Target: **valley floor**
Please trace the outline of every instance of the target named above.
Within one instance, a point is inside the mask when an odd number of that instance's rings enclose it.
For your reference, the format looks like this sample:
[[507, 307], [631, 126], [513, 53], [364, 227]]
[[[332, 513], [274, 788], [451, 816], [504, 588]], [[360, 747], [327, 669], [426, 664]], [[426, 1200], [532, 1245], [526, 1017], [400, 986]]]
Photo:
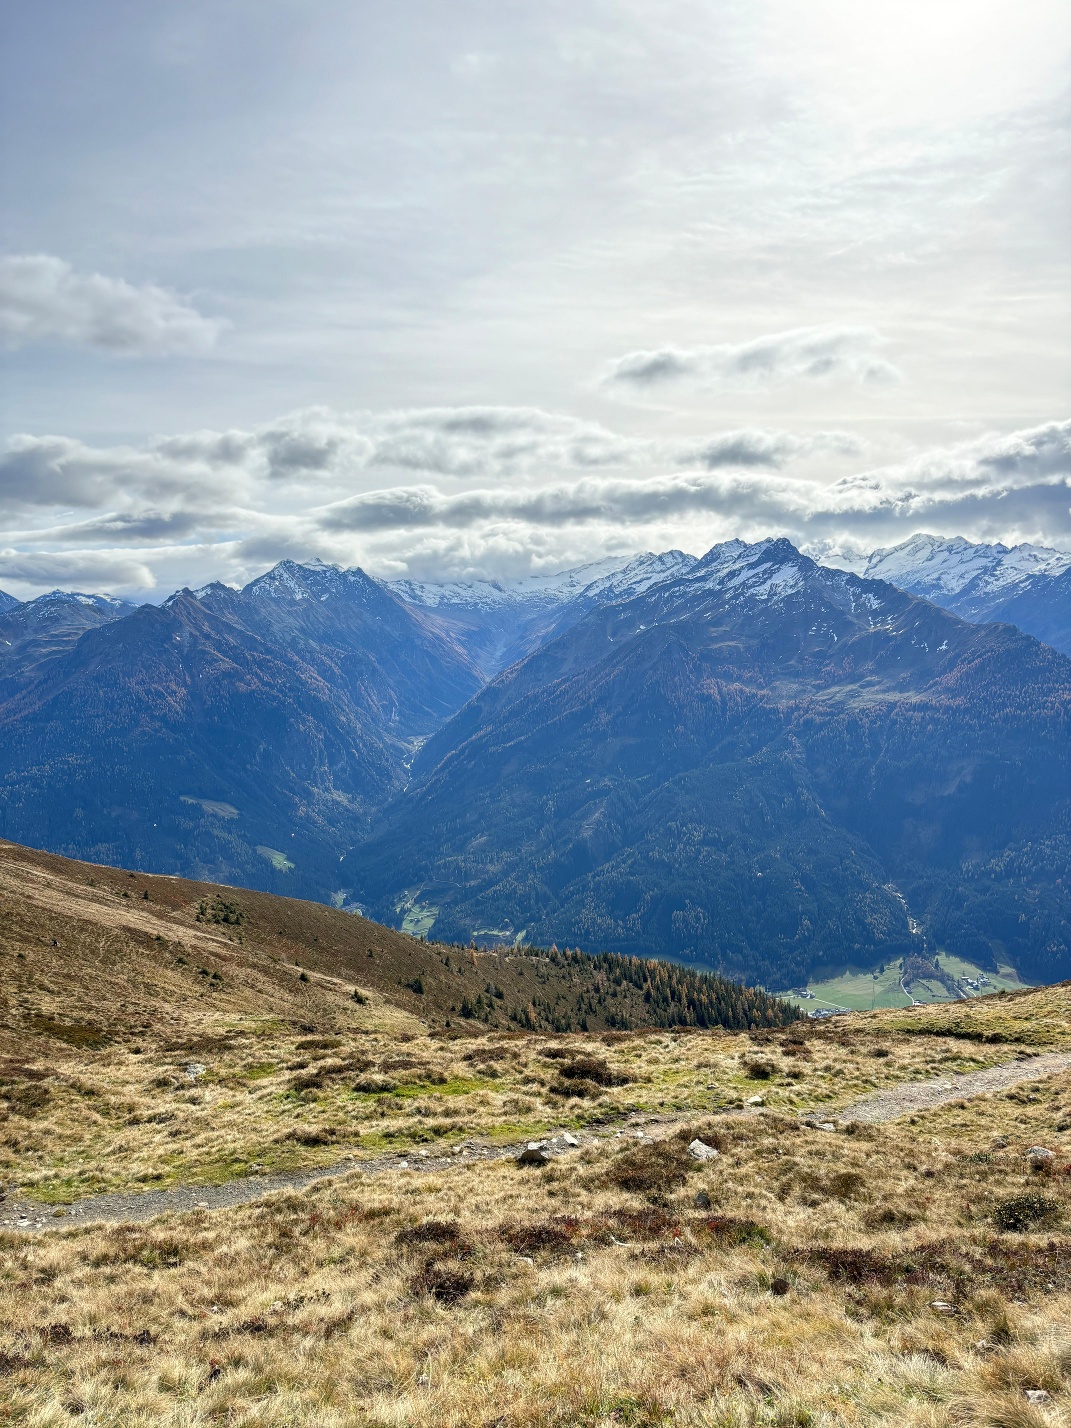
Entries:
[[[850, 1011], [908, 1007], [912, 1005], [955, 1000], [947, 986], [936, 979], [915, 979], [905, 984], [899, 964], [892, 964], [875, 971], [847, 971], [837, 976], [808, 983], [805, 997], [795, 993], [787, 994], [787, 999], [807, 1012], [819, 1008]], [[1022, 989], [1026, 984], [1011, 967], [1001, 966], [998, 970], [987, 972], [971, 963], [947, 953], [939, 953], [940, 968], [960, 984], [960, 995], [966, 998]]]

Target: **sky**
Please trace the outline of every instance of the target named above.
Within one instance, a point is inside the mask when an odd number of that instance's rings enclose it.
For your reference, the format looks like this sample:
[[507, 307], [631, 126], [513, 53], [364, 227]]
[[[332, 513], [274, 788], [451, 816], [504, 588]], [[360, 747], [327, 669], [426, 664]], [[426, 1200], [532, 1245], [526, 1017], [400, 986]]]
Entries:
[[902, 541], [917, 531], [1071, 548], [1071, 13], [1064, 0], [540, 0], [153, 0], [35, 0], [0, 19], [0, 587], [24, 599], [56, 586], [160, 600], [180, 585], [245, 581], [283, 557], [357, 564], [382, 577], [518, 576], [642, 549], [703, 551], [721, 539], [781, 535], [830, 560]]

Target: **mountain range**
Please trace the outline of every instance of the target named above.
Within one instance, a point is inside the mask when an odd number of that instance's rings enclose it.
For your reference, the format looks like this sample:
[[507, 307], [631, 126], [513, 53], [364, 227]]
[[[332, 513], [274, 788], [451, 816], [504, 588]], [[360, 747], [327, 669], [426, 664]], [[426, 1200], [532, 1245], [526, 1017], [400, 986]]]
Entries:
[[640, 592], [691, 567], [698, 558], [675, 550], [660, 554], [648, 553], [624, 560], [612, 558], [549, 576], [534, 576], [507, 582], [483, 580], [440, 583], [408, 581], [391, 581], [387, 587], [407, 603], [432, 613], [437, 624], [457, 640], [487, 679], [532, 652], [549, 639], [567, 629], [591, 609]]
[[1071, 654], [1071, 553], [1025, 544], [1015, 546], [974, 544], [961, 538], [945, 539], [919, 534], [900, 546], [875, 551], [866, 562], [862, 574], [886, 581], [948, 609], [970, 621], [1010, 623], [1067, 654]]
[[980, 623], [1015, 600], [1056, 624], [1071, 557], [1028, 547], [984, 547], [920, 537], [870, 558], [862, 574], [819, 566], [785, 541], [727, 542], [699, 558], [677, 551], [604, 561], [553, 577], [451, 583], [377, 582], [358, 570], [284, 562], [239, 591], [220, 585], [179, 592], [159, 607], [57, 592], [26, 603], [0, 599], [0, 835], [71, 856], [330, 900], [452, 940], [529, 941], [668, 957], [784, 988], [825, 967], [878, 965], [930, 943], [987, 965], [1006, 960], [1037, 981], [1071, 973], [1071, 937], [1063, 882], [1071, 862], [1070, 659], [1009, 624]]
[[830, 964], [872, 965], [911, 952], [919, 922], [937, 944], [986, 963], [1000, 955], [1045, 980], [1068, 967], [1069, 931], [1062, 880], [1070, 861], [1071, 749], [1068, 738], [1071, 660], [1006, 626], [973, 625], [887, 584], [820, 567], [784, 541], [717, 546], [688, 570], [630, 598], [597, 608], [489, 684], [422, 747], [406, 790], [382, 813], [362, 855], [363, 892], [380, 916], [391, 916], [416, 890], [440, 937], [483, 932], [656, 953], [786, 985]]

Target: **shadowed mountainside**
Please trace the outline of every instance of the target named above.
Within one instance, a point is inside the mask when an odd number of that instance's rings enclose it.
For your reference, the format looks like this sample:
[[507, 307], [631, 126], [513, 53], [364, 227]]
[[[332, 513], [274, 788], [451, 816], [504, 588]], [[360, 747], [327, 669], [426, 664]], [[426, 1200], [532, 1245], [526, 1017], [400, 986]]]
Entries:
[[909, 953], [919, 940], [912, 917], [936, 944], [989, 963], [1000, 953], [1038, 981], [1054, 980], [1071, 966], [1071, 936], [1061, 882], [1070, 856], [1071, 765], [1068, 720], [1071, 662], [1006, 626], [975, 626], [885, 584], [818, 567], [784, 541], [717, 546], [687, 574], [626, 602], [600, 609], [489, 685], [422, 748], [410, 786], [384, 814], [362, 855], [363, 891], [383, 918], [406, 896], [435, 911], [436, 934], [455, 938], [481, 932], [671, 956], [788, 986], [823, 964], [866, 965]]
[[437, 630], [361, 573], [283, 566], [241, 592], [212, 586], [199, 597], [188, 591], [92, 630], [26, 674], [0, 706], [0, 834], [55, 851], [166, 872], [193, 874], [325, 898], [347, 883], [339, 864], [348, 846], [366, 830], [370, 813], [401, 784], [414, 746], [479, 686], [480, 678], [465, 656]]

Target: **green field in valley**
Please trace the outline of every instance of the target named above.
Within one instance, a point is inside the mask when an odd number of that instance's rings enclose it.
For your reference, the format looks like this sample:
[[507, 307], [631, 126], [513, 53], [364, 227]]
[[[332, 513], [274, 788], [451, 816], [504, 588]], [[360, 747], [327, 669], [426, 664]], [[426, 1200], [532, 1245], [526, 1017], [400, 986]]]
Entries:
[[[883, 971], [848, 971], [830, 979], [808, 983], [808, 997], [786, 992], [786, 998], [805, 1010], [828, 1009], [861, 1010], [910, 1006], [913, 1002], [922, 1003], [953, 1000], [951, 993], [941, 982], [930, 980], [914, 980], [908, 984], [908, 993], [901, 986], [901, 965], [896, 962], [887, 965]], [[938, 953], [940, 968], [957, 980], [965, 996], [975, 996], [1022, 988], [1025, 984], [1010, 967], [1002, 966], [998, 973], [987, 973], [970, 963], [949, 954]]]

